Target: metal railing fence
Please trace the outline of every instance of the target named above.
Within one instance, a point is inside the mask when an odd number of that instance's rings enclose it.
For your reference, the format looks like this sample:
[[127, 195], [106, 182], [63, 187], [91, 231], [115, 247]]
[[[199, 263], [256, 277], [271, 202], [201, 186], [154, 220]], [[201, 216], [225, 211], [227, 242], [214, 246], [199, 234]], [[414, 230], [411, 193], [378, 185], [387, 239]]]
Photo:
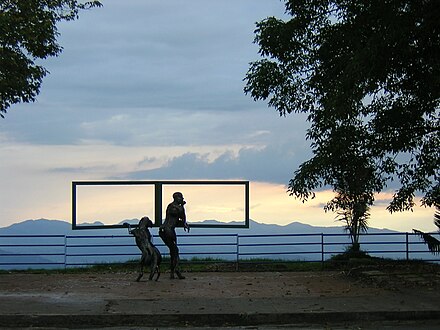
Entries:
[[[279, 234], [257, 235], [227, 234], [192, 234], [178, 235], [178, 242], [181, 259], [194, 260], [201, 262], [207, 262], [219, 260], [238, 263], [249, 263], [258, 260], [276, 260], [310, 262], [324, 262], [334, 255], [344, 252], [351, 244], [348, 234], [317, 234]], [[105, 263], [114, 263], [125, 262], [138, 259], [140, 255], [132, 236], [127, 235], [0, 235], [0, 269], [59, 268], [82, 267]], [[368, 233], [360, 235], [361, 249], [372, 256], [406, 260], [413, 259], [419, 259], [431, 262], [440, 262], [440, 256], [432, 254], [424, 243], [415, 233]], [[168, 249], [157, 236], [153, 236], [153, 241], [164, 256], [168, 256]], [[440, 233], [431, 233], [435, 238], [440, 239]]]

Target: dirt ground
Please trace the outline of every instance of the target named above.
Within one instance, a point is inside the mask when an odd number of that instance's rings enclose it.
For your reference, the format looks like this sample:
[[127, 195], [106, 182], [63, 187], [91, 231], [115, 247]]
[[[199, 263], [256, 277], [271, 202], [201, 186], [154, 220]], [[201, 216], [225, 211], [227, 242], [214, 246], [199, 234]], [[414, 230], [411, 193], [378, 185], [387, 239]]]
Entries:
[[[55, 328], [66, 327], [73, 328], [119, 326], [168, 326], [185, 325], [204, 326], [259, 325], [258, 329], [264, 325], [307, 323], [325, 325], [329, 322], [343, 322], [358, 327], [362, 323], [382, 320], [393, 321], [410, 320], [429, 321], [438, 326], [440, 318], [440, 303], [439, 286], [430, 280], [438, 278], [438, 273], [432, 273], [429, 281], [423, 276], [408, 273], [404, 276], [399, 272], [359, 267], [350, 270], [287, 272], [186, 272], [183, 280], [172, 280], [166, 271], [158, 281], [148, 281], [147, 276], [136, 283], [137, 271], [86, 273], [0, 273], [0, 327], [46, 327]], [[398, 287], [388, 287], [389, 282], [400, 283]]]
[[333, 295], [358, 295], [363, 294], [367, 291], [371, 294], [371, 288], [359, 285], [342, 273], [330, 271], [331, 272], [304, 272], [292, 273], [274, 272], [270, 274], [271, 280], [267, 282], [267, 272], [242, 273], [238, 272], [221, 273], [221, 277], [214, 272], [202, 273], [186, 273], [186, 280], [171, 280], [165, 272], [158, 281], [150, 281], [145, 277], [139, 282], [135, 282], [136, 272], [114, 273], [84, 274], [6, 274], [0, 275], [0, 292], [4, 294], [51, 295], [64, 295], [89, 296], [95, 292], [101, 296], [109, 298], [128, 297], [160, 297], [164, 299], [175, 298], [176, 292], [187, 297], [194, 297], [225, 298], [233, 296], [254, 298], [299, 296], [303, 295], [312, 296]]
[[231, 296], [252, 298], [302, 296], [321, 296], [330, 295], [359, 296], [367, 293], [372, 294], [376, 291], [384, 290], [399, 291], [411, 290], [415, 288], [431, 291], [440, 291], [440, 265], [435, 264], [395, 262], [377, 264], [354, 266], [349, 268], [330, 271], [289, 272], [276, 271], [270, 272], [207, 272], [185, 273], [186, 280], [171, 280], [168, 273], [163, 273], [158, 281], [149, 281], [147, 272], [140, 282], [135, 282], [137, 271], [84, 273], [52, 273], [42, 274], [22, 273], [0, 274], [0, 294], [55, 295], [74, 295], [79, 297], [97, 293], [103, 297], [159, 297], [166, 299], [175, 297], [177, 289], [179, 294], [188, 297], [226, 298]]
[[415, 289], [423, 289], [431, 291], [440, 291], [440, 264], [428, 263], [417, 261], [410, 261], [412, 262], [400, 261], [383, 260], [369, 265], [354, 266], [349, 269], [344, 270], [344, 273], [350, 278], [365, 286], [374, 286], [389, 290], [399, 291]]

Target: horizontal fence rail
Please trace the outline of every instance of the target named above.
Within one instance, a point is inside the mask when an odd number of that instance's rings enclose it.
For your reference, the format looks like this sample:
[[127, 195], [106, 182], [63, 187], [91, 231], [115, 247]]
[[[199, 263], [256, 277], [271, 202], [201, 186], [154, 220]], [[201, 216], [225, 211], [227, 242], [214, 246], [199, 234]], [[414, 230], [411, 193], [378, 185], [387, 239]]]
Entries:
[[[178, 243], [181, 259], [196, 262], [216, 262], [220, 261], [239, 263], [282, 261], [315, 262], [324, 262], [333, 256], [344, 252], [351, 244], [348, 234], [311, 234], [284, 234], [252, 235], [230, 234], [190, 234], [178, 235]], [[118, 263], [139, 260], [140, 254], [132, 235], [0, 235], [0, 270], [43, 268], [44, 269], [82, 267], [106, 263]], [[415, 259], [433, 262], [440, 262], [440, 256], [432, 254], [419, 236], [413, 233], [367, 233], [360, 236], [361, 249], [372, 256], [404, 260]], [[158, 236], [154, 235], [153, 242], [165, 257], [169, 256], [168, 250]], [[431, 233], [435, 238], [440, 239], [440, 233]]]

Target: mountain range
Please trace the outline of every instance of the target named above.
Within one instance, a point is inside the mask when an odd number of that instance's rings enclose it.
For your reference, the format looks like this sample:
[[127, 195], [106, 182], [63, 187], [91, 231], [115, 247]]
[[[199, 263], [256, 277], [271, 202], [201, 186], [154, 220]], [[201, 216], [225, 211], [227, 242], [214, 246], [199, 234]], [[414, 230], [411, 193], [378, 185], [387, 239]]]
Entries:
[[[7, 227], [0, 228], [0, 235], [80, 235], [81, 233], [85, 235], [121, 235], [127, 233], [127, 229], [107, 229], [109, 228], [98, 229], [72, 230], [71, 223], [61, 220], [38, 219], [34, 220], [27, 220], [13, 224]], [[250, 220], [250, 225], [248, 229], [238, 228], [194, 228], [190, 231], [195, 234], [237, 233], [242, 235], [285, 234], [314, 234], [318, 233], [331, 234], [343, 234], [344, 230], [342, 226], [334, 226], [326, 227], [314, 226], [297, 222], [293, 222], [286, 225], [266, 224]], [[397, 233], [395, 231], [384, 229], [369, 228], [368, 232], [373, 233]], [[205, 220], [201, 224], [220, 224], [220, 222], [213, 220]], [[137, 219], [122, 220], [120, 224], [127, 222], [133, 224], [137, 224]], [[153, 233], [157, 232], [157, 228], [152, 228]], [[103, 225], [99, 222], [95, 222], [94, 225]]]

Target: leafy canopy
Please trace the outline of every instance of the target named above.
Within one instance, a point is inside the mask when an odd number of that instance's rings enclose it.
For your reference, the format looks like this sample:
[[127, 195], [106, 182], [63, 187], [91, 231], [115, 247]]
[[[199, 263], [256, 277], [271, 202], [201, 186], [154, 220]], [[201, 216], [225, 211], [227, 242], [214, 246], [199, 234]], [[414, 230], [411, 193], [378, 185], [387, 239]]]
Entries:
[[289, 182], [289, 192], [304, 201], [313, 196], [313, 190], [326, 185], [332, 186], [338, 195], [326, 207], [333, 210], [347, 208], [347, 196], [352, 206], [361, 197], [364, 208], [374, 202], [373, 193], [382, 191], [392, 180], [397, 181], [399, 187], [388, 207], [391, 212], [412, 209], [416, 192], [423, 194], [422, 205], [440, 205], [439, 169], [440, 161], [439, 105], [440, 99], [440, 8], [438, 0], [290, 0], [285, 3], [288, 20], [271, 17], [257, 23], [255, 42], [259, 45], [262, 59], [252, 63], [245, 78], [246, 84], [244, 90], [256, 100], [265, 100], [282, 115], [298, 112], [306, 112], [311, 125], [306, 134], [311, 143], [314, 157], [301, 165]]
[[58, 32], [56, 24], [60, 21], [69, 21], [77, 19], [80, 10], [101, 6], [100, 1], [91, 1], [83, 3], [75, 0], [1, 0], [0, 5], [0, 116], [3, 117], [11, 105], [21, 102], [34, 102], [39, 92], [43, 77], [49, 72], [45, 68], [35, 63], [36, 59], [45, 59], [52, 56], [58, 56], [63, 49], [57, 42]]

